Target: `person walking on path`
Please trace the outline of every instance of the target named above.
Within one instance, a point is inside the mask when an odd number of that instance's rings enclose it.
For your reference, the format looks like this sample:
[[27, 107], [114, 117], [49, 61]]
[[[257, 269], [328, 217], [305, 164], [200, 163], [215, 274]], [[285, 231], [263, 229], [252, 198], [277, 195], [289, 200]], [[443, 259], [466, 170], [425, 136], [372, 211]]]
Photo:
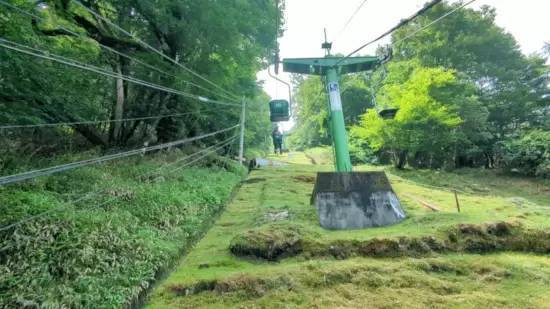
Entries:
[[278, 127], [275, 127], [272, 133], [272, 137], [274, 146], [274, 150], [275, 154], [280, 153], [278, 154], [282, 154], [282, 148], [283, 138], [283, 134], [280, 132]]

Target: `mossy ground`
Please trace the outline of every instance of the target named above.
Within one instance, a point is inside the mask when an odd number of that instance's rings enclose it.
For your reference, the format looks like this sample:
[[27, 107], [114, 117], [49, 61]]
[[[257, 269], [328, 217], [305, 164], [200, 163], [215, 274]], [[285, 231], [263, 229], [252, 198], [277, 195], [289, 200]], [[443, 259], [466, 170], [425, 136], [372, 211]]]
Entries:
[[[148, 303], [149, 308], [202, 307], [290, 308], [294, 307], [339, 308], [380, 307], [384, 308], [469, 307], [550, 308], [550, 257], [546, 254], [521, 253], [504, 251], [480, 255], [453, 252], [434, 253], [419, 257], [404, 256], [393, 258], [354, 257], [342, 259], [332, 256], [311, 256], [299, 254], [273, 262], [268, 259], [235, 256], [229, 249], [241, 236], [256, 230], [266, 233], [273, 229], [281, 229], [270, 235], [270, 245], [288, 247], [288, 243], [280, 239], [294, 231], [321, 244], [378, 239], [391, 239], [429, 236], [441, 239], [448, 237], [449, 230], [461, 224], [479, 224], [502, 221], [519, 225], [528, 230], [550, 231], [550, 188], [542, 181], [504, 176], [492, 172], [466, 170], [454, 172], [402, 171], [387, 170], [394, 189], [401, 200], [408, 217], [403, 223], [387, 227], [348, 231], [328, 231], [319, 227], [315, 210], [309, 203], [316, 171], [331, 171], [331, 165], [313, 165], [304, 152], [276, 158], [288, 162], [287, 166], [254, 171], [215, 225], [190, 253], [182, 259], [178, 268], [154, 290]], [[460, 188], [459, 198], [462, 212], [457, 212], [454, 194], [447, 189], [429, 186]], [[441, 211], [435, 212], [419, 204], [418, 199], [437, 205]], [[358, 170], [379, 170], [383, 167], [361, 166]]]

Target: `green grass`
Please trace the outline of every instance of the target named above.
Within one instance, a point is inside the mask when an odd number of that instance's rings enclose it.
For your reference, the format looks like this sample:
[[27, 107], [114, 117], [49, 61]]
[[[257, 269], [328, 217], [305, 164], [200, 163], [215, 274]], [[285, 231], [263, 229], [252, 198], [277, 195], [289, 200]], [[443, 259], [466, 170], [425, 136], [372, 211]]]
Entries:
[[[401, 258], [389, 259], [357, 258], [340, 261], [326, 257], [310, 258], [302, 255], [273, 262], [235, 257], [230, 253], [229, 246], [235, 237], [255, 228], [270, 226], [269, 215], [288, 211], [289, 217], [281, 222], [281, 229], [287, 224], [298, 227], [312, 239], [324, 243], [346, 240], [424, 236], [444, 237], [449, 229], [461, 223], [477, 224], [500, 221], [519, 223], [527, 228], [550, 230], [550, 194], [548, 187], [535, 180], [503, 177], [491, 172], [466, 170], [453, 173], [420, 171], [401, 172], [389, 169], [392, 184], [403, 205], [408, 217], [403, 223], [387, 227], [348, 231], [328, 231], [319, 227], [315, 210], [309, 203], [315, 172], [330, 170], [330, 165], [306, 165], [308, 157], [300, 153], [290, 156], [272, 156], [290, 165], [277, 168], [267, 168], [253, 172], [214, 226], [189, 254], [183, 259], [175, 271], [153, 291], [148, 306], [152, 308], [197, 307], [225, 308], [230, 307], [257, 307], [280, 308], [305, 307], [339, 307], [343, 308], [372, 307], [479, 307], [542, 308], [550, 301], [547, 290], [550, 279], [550, 257], [506, 252], [489, 255], [436, 254], [422, 259]], [[464, 189], [468, 193], [459, 193], [462, 212], [457, 213], [454, 195], [447, 189], [437, 189], [427, 185]], [[184, 296], [180, 291], [205, 286], [215, 289]], [[418, 204], [416, 198], [436, 205], [442, 211], [434, 212]], [[379, 170], [384, 168], [363, 166], [357, 170]], [[433, 272], [427, 263], [443, 264]], [[477, 188], [476, 184], [488, 185], [489, 190]]]
[[[35, 307], [57, 308], [68, 307], [82, 307], [99, 308], [127, 306], [137, 301], [162, 272], [168, 270], [186, 249], [199, 239], [230, 197], [242, 178], [244, 170], [232, 165], [227, 170], [219, 167], [192, 167], [172, 173], [164, 168], [151, 183], [140, 176], [182, 156], [177, 152], [115, 162], [104, 165], [84, 168], [61, 174], [0, 188], [0, 227], [48, 210], [59, 209], [41, 217], [0, 233], [0, 308]], [[72, 201], [91, 191], [101, 192], [89, 199], [78, 202]]]
[[333, 165], [333, 157], [332, 148], [324, 146], [325, 147], [318, 147], [312, 148], [302, 152], [298, 152], [292, 151], [280, 155], [275, 154], [271, 154], [267, 157], [272, 160], [283, 162], [290, 164], [303, 165], [321, 165], [323, 169], [331, 168], [329, 166]]

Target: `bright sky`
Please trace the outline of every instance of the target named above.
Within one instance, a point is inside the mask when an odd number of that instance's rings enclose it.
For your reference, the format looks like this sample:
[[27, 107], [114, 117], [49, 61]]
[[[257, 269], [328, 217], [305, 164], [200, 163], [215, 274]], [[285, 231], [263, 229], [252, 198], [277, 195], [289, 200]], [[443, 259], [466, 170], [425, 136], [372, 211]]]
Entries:
[[[402, 19], [411, 15], [423, 6], [426, 0], [368, 0], [341, 36], [334, 40], [335, 37], [355, 10], [363, 0], [286, 0], [286, 30], [283, 37], [279, 39], [281, 54], [281, 58], [314, 57], [324, 57], [324, 51], [320, 48], [324, 38], [323, 29], [327, 28], [329, 41], [334, 41], [332, 52], [346, 54], [395, 25]], [[550, 0], [478, 0], [468, 7], [477, 8], [483, 5], [489, 5], [496, 8], [497, 14], [496, 23], [514, 36], [519, 43], [523, 52], [527, 54], [540, 51], [545, 42], [550, 41], [550, 19], [547, 14], [550, 10]], [[265, 70], [258, 74], [258, 81], [265, 81], [264, 88], [267, 93], [274, 98], [288, 99], [288, 91], [286, 86], [272, 80]], [[373, 54], [377, 44], [363, 50], [361, 54]], [[290, 81], [289, 76], [281, 72], [278, 77], [286, 81]], [[384, 44], [389, 42], [389, 37], [379, 43]], [[282, 126], [287, 129], [292, 125], [288, 123]]]

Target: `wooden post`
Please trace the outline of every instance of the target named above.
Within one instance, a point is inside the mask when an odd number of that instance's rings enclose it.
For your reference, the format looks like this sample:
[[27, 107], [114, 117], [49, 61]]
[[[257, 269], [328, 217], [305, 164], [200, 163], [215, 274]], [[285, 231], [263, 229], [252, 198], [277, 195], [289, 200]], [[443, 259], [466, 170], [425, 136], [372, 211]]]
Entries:
[[459, 213], [461, 212], [458, 196], [457, 191], [455, 188], [454, 190], [453, 190], [456, 202], [456, 206]]
[[246, 108], [246, 104], [243, 96], [242, 103], [242, 110], [240, 122], [240, 129], [239, 158], [239, 163], [244, 166], [244, 147], [245, 127]]

